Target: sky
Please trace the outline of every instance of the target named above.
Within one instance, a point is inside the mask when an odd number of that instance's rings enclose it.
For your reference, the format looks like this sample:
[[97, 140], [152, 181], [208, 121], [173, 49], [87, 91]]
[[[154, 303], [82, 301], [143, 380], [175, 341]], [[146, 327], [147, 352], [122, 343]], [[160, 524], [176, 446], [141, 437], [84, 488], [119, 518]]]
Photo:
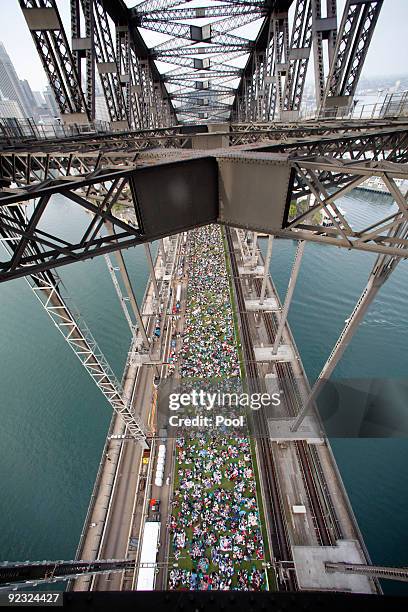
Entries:
[[[368, 77], [390, 75], [402, 75], [408, 73], [408, 36], [407, 32], [408, 16], [408, 0], [385, 0], [366, 60], [362, 76]], [[0, 0], [1, 4], [0, 21], [0, 38], [13, 62], [19, 77], [28, 80], [33, 90], [43, 90], [47, 83], [46, 77], [21, 10], [18, 0]], [[69, 0], [56, 0], [62, 17], [68, 31], [69, 25]], [[338, 0], [338, 15], [341, 15], [346, 0]], [[136, 1], [125, 1], [128, 6], [137, 5]], [[204, 5], [209, 4], [204, 1], [196, 3]]]

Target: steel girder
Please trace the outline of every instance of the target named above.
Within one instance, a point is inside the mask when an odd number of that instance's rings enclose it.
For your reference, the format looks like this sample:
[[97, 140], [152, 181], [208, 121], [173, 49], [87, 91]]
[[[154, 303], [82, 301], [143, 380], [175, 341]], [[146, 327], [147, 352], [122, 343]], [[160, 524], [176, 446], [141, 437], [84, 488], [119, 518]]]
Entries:
[[272, 122], [230, 123], [229, 139], [230, 145], [239, 145], [259, 142], [261, 147], [269, 141], [286, 144], [291, 142], [298, 143], [300, 139], [308, 138], [314, 136], [343, 136], [351, 133], [368, 135], [379, 130], [389, 130], [391, 135], [394, 131], [404, 130], [408, 125], [398, 121], [394, 123], [386, 120], [359, 121], [353, 120], [348, 121], [342, 120], [332, 120], [303, 122], [295, 121], [290, 123]]
[[[112, 136], [105, 139], [76, 142], [41, 144], [24, 149], [0, 152], [0, 179], [4, 185], [15, 183], [20, 186], [62, 177], [85, 175], [96, 170], [108, 168], [125, 168], [134, 164], [142, 164], [147, 157], [161, 156], [180, 155], [176, 149], [184, 149], [187, 156], [196, 138], [195, 134], [182, 134], [173, 129], [173, 133], [146, 133]], [[337, 158], [373, 160], [387, 159], [402, 162], [407, 158], [408, 138], [408, 126], [398, 122], [394, 123], [373, 121], [370, 125], [332, 121], [313, 124], [231, 124], [230, 130], [221, 133], [226, 142], [247, 150], [288, 153], [298, 155], [330, 155]], [[195, 109], [184, 108], [185, 112], [195, 113]]]
[[[205, 179], [207, 159], [232, 158], [242, 159], [255, 172], [258, 165], [279, 160], [279, 164], [291, 169], [291, 179], [286, 196], [289, 201], [318, 191], [327, 200], [327, 188], [342, 188], [352, 182], [356, 174], [361, 177], [374, 176], [406, 177], [406, 166], [402, 166], [408, 159], [408, 129], [393, 127], [368, 133], [357, 133], [312, 136], [273, 143], [251, 143], [235, 148], [219, 149], [215, 152], [169, 149], [154, 150], [126, 155], [119, 151], [105, 152], [70, 153], [61, 159], [59, 152], [9, 156], [2, 157], [3, 185], [15, 180], [20, 186], [16, 188], [4, 187], [0, 193], [0, 234], [5, 245], [12, 239], [15, 248], [11, 258], [1, 263], [0, 281], [46, 271], [53, 268], [157, 239], [169, 234], [194, 227], [198, 223], [217, 222], [217, 214], [212, 212], [198, 221], [181, 215], [176, 229], [170, 216], [168, 225], [159, 225], [159, 217], [146, 229], [146, 214], [151, 218], [158, 198], [163, 196], [163, 179], [168, 171], [167, 162], [172, 162], [171, 173], [187, 186], [191, 180], [193, 165], [202, 162], [204, 168], [197, 173], [197, 181], [205, 181], [206, 185], [223, 183], [223, 178], [209, 174], [211, 178]], [[51, 196], [59, 194], [67, 198], [73, 206], [80, 206], [91, 214], [88, 227], [71, 241], [47, 231], [43, 222], [47, 209], [54, 205]], [[288, 237], [295, 231], [306, 231], [305, 239], [315, 240], [314, 236], [318, 236], [324, 241], [350, 247], [342, 235], [334, 237], [325, 228], [295, 227], [276, 227], [274, 233]], [[156, 168], [157, 175], [147, 202], [142, 201], [136, 196], [138, 183], [146, 168]], [[376, 241], [356, 241], [356, 248], [378, 252], [387, 248], [395, 248], [376, 235]], [[216, 196], [196, 189], [196, 181], [193, 186], [189, 185], [192, 201], [196, 201], [197, 197], [208, 196], [212, 203], [206, 205], [218, 210], [218, 203], [210, 199]], [[107, 222], [112, 224], [115, 234], [101, 235], [101, 230]], [[251, 188], [257, 189], [257, 180], [249, 174], [247, 182]], [[125, 219], [115, 211], [118, 206], [126, 211]], [[22, 211], [17, 225], [14, 213], [15, 209]], [[256, 215], [250, 222], [256, 230], [258, 221]], [[332, 241], [323, 239], [322, 233], [328, 234]], [[192, 209], [201, 210], [201, 205]]]
[[[61, 140], [22, 143], [0, 151], [0, 180], [5, 187], [14, 182], [19, 187], [39, 182], [71, 176], [75, 177], [106, 168], [121, 169], [142, 163], [147, 158], [180, 155], [176, 149], [185, 149], [185, 155], [189, 155], [188, 149], [200, 147], [199, 134], [211, 134], [206, 125], [198, 127], [177, 127], [86, 136]], [[249, 150], [271, 152], [286, 152], [298, 155], [326, 155], [357, 160], [391, 159], [402, 162], [406, 159], [407, 143], [407, 125], [400, 120], [373, 120], [369, 121], [349, 120], [324, 120], [324, 121], [281, 123], [258, 123], [228, 124], [217, 130], [212, 138], [223, 138], [223, 147], [228, 144]], [[183, 111], [194, 114], [195, 109], [185, 105]], [[203, 104], [202, 111], [207, 111]], [[221, 105], [221, 113], [225, 107]]]
[[97, 63], [97, 68], [104, 92], [106, 102], [111, 121], [123, 128], [130, 127], [129, 115], [122, 88], [120, 66], [125, 63], [127, 70], [129, 61], [128, 48], [129, 40], [124, 50], [120, 42], [117, 46], [117, 51], [121, 52], [123, 51], [127, 58], [126, 63], [123, 56], [120, 58], [116, 55], [107, 14], [105, 9], [101, 0], [94, 0], [95, 32], [94, 44]]
[[408, 131], [404, 128], [395, 128], [391, 129], [376, 130], [371, 133], [354, 134], [355, 133], [309, 137], [300, 142], [298, 138], [288, 139], [285, 143], [265, 145], [264, 143], [255, 146], [251, 149], [264, 152], [272, 151], [287, 152], [293, 151], [296, 156], [320, 156], [329, 155], [333, 158], [357, 161], [362, 160], [370, 161], [381, 160], [390, 160], [400, 163], [406, 163], [408, 159]]
[[[176, 121], [169, 97], [160, 82], [157, 71], [151, 59], [146, 55], [146, 51], [134, 30], [125, 19], [112, 10], [111, 4], [102, 0], [94, 0], [96, 4], [96, 13], [98, 22], [96, 48], [99, 53], [99, 59], [97, 65], [111, 119], [114, 129], [123, 129], [130, 126], [136, 129], [169, 126]], [[115, 22], [116, 29], [116, 54], [111, 36], [109, 17]]]
[[[96, 150], [102, 146], [119, 150], [124, 152], [157, 146], [162, 147], [188, 147], [191, 140], [197, 133], [208, 133], [212, 128], [207, 125], [201, 125], [191, 124], [151, 129], [131, 130], [116, 132], [42, 139], [23, 139], [18, 131], [16, 139], [7, 131], [1, 150], [7, 152], [48, 150], [71, 151], [73, 146], [79, 151], [85, 151]], [[326, 135], [330, 134], [354, 132], [363, 132], [392, 127], [403, 128], [406, 124], [403, 119], [384, 118], [367, 120], [355, 119], [329, 119], [308, 121], [228, 123], [217, 127], [217, 131], [227, 135], [231, 144], [237, 144], [257, 141], [261, 139], [273, 140], [280, 139], [285, 140], [289, 137], [301, 137], [316, 134]], [[172, 146], [172, 139], [176, 139], [176, 144]]]
[[276, 2], [274, 7], [265, 20], [257, 39], [254, 44], [254, 49], [248, 61], [237, 92], [237, 96], [234, 103], [234, 119], [240, 121], [271, 121], [277, 118], [277, 107], [282, 108], [283, 92], [283, 81], [286, 75], [289, 59], [289, 33], [288, 10], [290, 2], [284, 7], [278, 7]]
[[[247, 45], [248, 39], [232, 35], [228, 31], [234, 30], [258, 19], [265, 13], [265, 10], [259, 11], [255, 9], [242, 11], [231, 10], [229, 17], [212, 23], [207, 32], [198, 26], [191, 26], [176, 21], [172, 21], [172, 13], [167, 11], [162, 15], [151, 17], [148, 19], [138, 19], [138, 24], [146, 29], [162, 33], [177, 39], [178, 38], [198, 42], [208, 41], [225, 45]], [[153, 48], [164, 50], [167, 48], [171, 50], [179, 44], [176, 40], [169, 43], [164, 43]], [[194, 19], [201, 18], [201, 13], [193, 12], [192, 15], [180, 18], [184, 19]], [[211, 17], [216, 15], [202, 15], [207, 17]], [[194, 36], [201, 37], [198, 41]], [[197, 27], [197, 31], [193, 29]]]
[[[236, 67], [226, 64], [252, 52], [253, 40], [232, 33], [239, 28], [265, 17], [271, 11], [267, 1], [250, 2], [233, 1], [219, 5], [191, 8], [186, 1], [163, 0], [150, 5], [143, 3], [132, 9], [131, 14], [139, 27], [164, 34], [172, 38], [151, 48], [152, 57], [179, 67], [176, 73], [177, 77], [170, 80], [163, 75], [173, 100], [189, 99], [189, 104], [176, 107], [178, 118], [184, 121], [190, 116], [197, 121], [214, 120], [228, 120], [230, 116], [236, 85], [232, 85], [229, 97], [220, 88], [235, 79], [238, 83], [240, 74]], [[201, 97], [196, 95], [196, 89], [206, 89], [209, 93], [208, 109], [203, 111]], [[191, 69], [195, 70], [196, 78], [187, 78], [186, 74], [191, 74]], [[209, 20], [203, 26], [203, 19]]]
[[[263, 121], [295, 119], [299, 116], [303, 92], [312, 44], [314, 51], [315, 81], [316, 97], [319, 105], [323, 96], [325, 84], [325, 76], [333, 60], [337, 31], [336, 0], [327, 0], [327, 16], [322, 19], [321, 0], [296, 0], [290, 37], [288, 11], [292, 2], [277, 2], [273, 3], [261, 29], [245, 69], [234, 104], [233, 119], [240, 121]], [[328, 54], [329, 66], [325, 66], [323, 45], [325, 40], [328, 44]]]
[[[27, 588], [36, 584], [51, 583], [60, 581], [73, 579], [83, 575], [101, 574], [115, 572], [122, 572], [127, 569], [134, 569], [135, 565], [134, 561], [127, 559], [110, 559], [108, 560], [84, 561], [80, 560], [62, 561], [22, 562], [9, 562], [0, 564], [0, 590], [6, 589], [10, 590], [25, 586]], [[142, 563], [141, 566], [150, 566]], [[150, 565], [155, 567], [156, 563]]]
[[[198, 122], [208, 119], [250, 121], [294, 120], [299, 114], [312, 44], [314, 56], [316, 99], [319, 107], [349, 98], [354, 92], [383, 0], [348, 0], [337, 37], [336, 0], [326, 0], [327, 14], [322, 18], [322, 0], [296, 0], [290, 34], [288, 12], [294, 0], [234, 0], [208, 6], [192, 8], [187, 0], [162, 0], [141, 3], [129, 10], [123, 0], [71, 0], [72, 51], [70, 50], [55, 0], [20, 0], [61, 112], [67, 122], [93, 120], [95, 112], [95, 64], [102, 87], [112, 127], [119, 130], [129, 128], [136, 129], [169, 125], [190, 115]], [[139, 28], [166, 35], [167, 40], [150, 48], [146, 46]], [[196, 89], [209, 91], [209, 110], [203, 113]], [[167, 74], [159, 74], [155, 60], [178, 67]], [[82, 59], [86, 59], [86, 89], [81, 91]], [[242, 35], [243, 27], [252, 23], [256, 38]], [[243, 57], [248, 58], [243, 70], [231, 64]], [[326, 67], [323, 45], [327, 40], [328, 62]], [[229, 98], [221, 91], [227, 85], [231, 87]], [[187, 107], [179, 105], [184, 98], [189, 99]], [[117, 40], [111, 39], [114, 23]]]
[[[403, 194], [396, 181], [407, 180], [408, 172], [406, 164], [396, 164], [389, 161], [356, 163], [352, 161], [335, 160], [329, 157], [294, 161], [294, 187], [292, 193], [295, 199], [304, 194], [313, 194], [314, 202], [304, 213], [289, 215], [283, 231], [276, 234], [282, 237], [291, 237], [298, 240], [307, 240], [401, 258], [408, 257], [408, 204], [407, 195]], [[393, 212], [367, 226], [355, 228], [346, 220], [336, 203], [338, 199], [363, 184], [369, 177], [377, 177], [384, 184], [395, 200], [397, 207]], [[322, 210], [332, 219], [332, 227], [324, 227], [312, 221], [313, 215]]]
[[[161, 21], [166, 21], [176, 22], [180, 20], [203, 18], [231, 17], [237, 20], [238, 25], [242, 25], [238, 16], [247, 15], [255, 15], [262, 16], [266, 14], [267, 10], [264, 1], [257, 4], [250, 2], [241, 4], [234, 2], [229, 4], [210, 6], [212, 5], [199, 8], [192, 8], [187, 6], [183, 8], [175, 9], [169, 8], [169, 4], [165, 9], [150, 10], [144, 13], [137, 5], [133, 11], [140, 26], [149, 29], [149, 24], [152, 24], [152, 28], [155, 28], [155, 23]], [[173, 32], [166, 32], [174, 36]], [[173, 3], [175, 5], [180, 3]]]
[[[326, 16], [323, 17], [322, 0], [296, 0], [290, 37], [288, 13], [291, 2], [278, 2], [272, 3], [255, 42], [238, 88], [234, 104], [233, 118], [238, 121], [253, 121], [292, 120], [298, 117], [301, 105], [304, 86], [312, 45], [313, 51], [316, 104], [320, 108], [325, 95], [326, 79], [336, 62], [337, 20], [337, 0], [326, 0]], [[363, 43], [358, 46], [351, 62], [349, 79], [357, 82], [379, 10], [363, 9], [367, 16], [361, 29]], [[346, 7], [342, 23], [347, 22], [348, 3]], [[324, 50], [325, 42], [327, 46], [327, 60]]]
[[322, 19], [322, 0], [312, 0], [312, 19], [313, 43], [316, 105], [320, 107], [324, 94], [325, 84], [325, 78], [327, 71], [325, 64], [323, 46], [323, 40], [327, 41], [328, 60], [330, 69], [333, 59], [337, 33], [337, 4], [336, 0], [327, 0], [327, 16]]
[[[291, 37], [288, 45], [288, 10], [291, 3], [275, 3], [263, 24], [245, 69], [234, 103], [233, 119], [240, 121], [254, 121], [295, 119], [299, 114], [312, 45], [313, 49], [316, 104], [319, 108], [330, 98], [333, 106], [338, 100], [338, 96], [353, 96], [382, 3], [378, 0], [349, 0], [346, 4], [338, 36], [337, 29], [337, 0], [326, 0], [326, 16], [322, 17], [322, 0], [297, 0], [294, 12]], [[357, 34], [351, 47], [350, 22]], [[343, 94], [333, 93], [336, 87], [349, 93]], [[323, 49], [327, 43], [327, 60]], [[343, 74], [344, 83], [338, 80]]]
[[[105, 5], [109, 13], [116, 22], [127, 23], [130, 31], [141, 37], [138, 27], [167, 35], [168, 40], [148, 50], [146, 57], [154, 65], [153, 59], [180, 67], [169, 72], [175, 74], [179, 78], [166, 80], [166, 74], [159, 77], [162, 89], [167, 82], [168, 99], [173, 99], [178, 106], [174, 106], [179, 119], [191, 114], [195, 120], [224, 120], [229, 118], [230, 108], [234, 95], [232, 90], [229, 102], [225, 107], [217, 98], [216, 92], [220, 86], [239, 78], [240, 71], [234, 66], [226, 66], [226, 62], [249, 52], [252, 44], [249, 39], [230, 33], [235, 29], [261, 18], [268, 10], [264, 1], [252, 2], [228, 2], [221, 5], [191, 9], [184, 0], [162, 0], [150, 3], [145, 2], [128, 11], [116, 8], [124, 3], [105, 0]], [[202, 101], [197, 102], [196, 89], [201, 89], [202, 84], [208, 83], [208, 89], [212, 88], [213, 70], [216, 74], [216, 84], [214, 93], [210, 95], [212, 108], [205, 112], [201, 110]], [[212, 21], [205, 26], [195, 25], [195, 20], [204, 18]], [[179, 109], [180, 102], [179, 95], [190, 99], [188, 104]], [[185, 78], [186, 72], [190, 73], [195, 70], [196, 78]], [[186, 24], [189, 20], [194, 22]]]
[[[112, 211], [119, 198], [122, 206], [130, 202], [129, 185], [123, 174], [118, 174], [111, 170], [107, 173], [102, 171], [91, 172], [83, 177], [68, 176], [42, 182], [40, 191], [35, 186], [36, 194], [32, 198], [33, 210], [28, 207], [23, 208], [16, 200], [13, 207], [1, 206], [0, 215], [0, 225], [1, 243], [13, 245], [13, 254], [6, 266], [11, 276], [20, 271], [19, 276], [26, 276], [21, 273], [26, 265], [32, 275], [70, 262], [78, 261], [91, 255], [95, 248], [102, 253], [118, 250], [123, 243], [129, 246], [143, 241], [136, 238], [137, 233], [135, 224], [122, 222]], [[87, 227], [70, 243], [64, 239], [48, 232], [42, 226], [45, 211], [50, 205], [49, 195], [58, 193], [65, 196], [75, 205], [79, 206], [92, 213]], [[111, 222], [117, 234], [101, 235], [105, 222]], [[99, 177], [101, 182], [95, 187], [90, 176]], [[25, 195], [32, 196], [29, 185]], [[17, 220], [14, 213], [15, 209], [19, 211]], [[108, 173], [109, 181], [105, 178]]]
[[[41, 197], [33, 203], [32, 215], [27, 214], [26, 206], [18, 204], [0, 211], [1, 218], [0, 239], [9, 257], [8, 269], [11, 274], [18, 271], [23, 261], [31, 261], [30, 272], [25, 275], [27, 282], [51, 319], [113, 409], [122, 420], [129, 434], [135, 439], [144, 443], [146, 436], [145, 428], [137, 416], [133, 414], [129, 399], [124, 396], [122, 387], [79, 313], [63, 295], [63, 285], [55, 270], [48, 268], [39, 269], [44, 258], [46, 246], [52, 245], [52, 236], [39, 228], [44, 213], [50, 201], [50, 194]], [[112, 182], [100, 206], [101, 216], [92, 220], [84, 234], [84, 240], [92, 241], [100, 232], [105, 222], [104, 217], [111, 212], [111, 208], [118, 199], [125, 186], [125, 179], [121, 178]], [[57, 249], [62, 247], [62, 252], [68, 253], [61, 239], [57, 245]]]
[[347, 0], [339, 30], [334, 53], [334, 57], [327, 80], [322, 103], [322, 112], [325, 108], [340, 107], [350, 105], [356, 89], [357, 84], [375, 27], [383, 4], [383, 0], [360, 0], [356, 2], [352, 0]]
[[[64, 122], [69, 123], [85, 123], [94, 119], [96, 86], [95, 79], [95, 67], [98, 73], [111, 123], [113, 129], [158, 127], [175, 123], [175, 115], [168, 95], [161, 81], [160, 76], [141, 39], [126, 19], [128, 15], [126, 6], [118, 1], [112, 4], [103, 0], [71, 0], [72, 51], [68, 41], [55, 0], [19, 0]], [[86, 59], [85, 92], [82, 87], [82, 58]], [[116, 41], [112, 37], [112, 20], [115, 20]], [[122, 21], [116, 21], [118, 9], [122, 11]], [[80, 30], [84, 22], [84, 31]]]
[[55, 97], [56, 102], [62, 114], [84, 115], [87, 120], [91, 120], [91, 114], [85, 100], [77, 67], [77, 63], [74, 59], [60, 16], [55, 0], [18, 0], [21, 6], [36, 47]]
[[[33, 148], [38, 151], [39, 146], [49, 151], [49, 147], [56, 147], [60, 150], [68, 149], [74, 144], [80, 149], [95, 149], [100, 147], [102, 143], [109, 143], [117, 148], [127, 149], [129, 141], [134, 137], [136, 142], [143, 138], [147, 142], [151, 139], [159, 139], [172, 136], [180, 136], [193, 133], [197, 131], [204, 131], [207, 127], [190, 126], [186, 127], [182, 126], [177, 126], [150, 128], [135, 130], [79, 134], [74, 136], [68, 131], [66, 136], [59, 136], [57, 135], [53, 138], [48, 138], [34, 137], [35, 131], [28, 137], [22, 136], [18, 126], [15, 131], [7, 125], [4, 128], [4, 133], [0, 135], [0, 150], [5, 151], [14, 151]], [[3, 127], [2, 122], [0, 119], [0, 131]]]
[[[94, 95], [95, 87], [95, 72], [94, 49], [94, 29], [93, 0], [70, 0], [71, 10], [72, 52], [75, 62], [79, 83], [83, 83], [82, 59], [85, 58], [86, 62], [85, 71], [85, 93], [88, 117], [93, 121], [95, 118], [95, 99]], [[82, 32], [81, 23], [81, 5], [83, 10], [84, 26], [84, 32]]]
[[300, 109], [305, 81], [309, 60], [312, 37], [312, 9], [311, 0], [297, 0], [294, 17], [289, 53], [288, 71], [285, 84], [283, 106], [281, 115], [283, 119], [285, 112], [293, 112], [298, 113]]
[[[209, 81], [201, 81], [197, 80], [197, 73], [193, 72], [184, 72], [177, 70], [168, 72], [164, 77], [165, 82], [180, 86], [186, 88], [192, 86], [198, 88], [199, 83], [209, 83]], [[211, 81], [212, 83], [218, 80], [222, 80], [225, 83], [231, 80], [239, 78], [241, 74], [240, 69], [220, 65], [222, 66], [217, 66], [217, 69], [213, 69], [211, 75]]]

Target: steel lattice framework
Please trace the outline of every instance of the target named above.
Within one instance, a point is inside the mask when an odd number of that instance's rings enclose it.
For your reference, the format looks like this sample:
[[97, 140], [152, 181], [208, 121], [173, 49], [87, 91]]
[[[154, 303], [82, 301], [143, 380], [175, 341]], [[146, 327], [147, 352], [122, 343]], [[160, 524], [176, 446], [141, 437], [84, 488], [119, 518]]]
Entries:
[[[323, 114], [328, 109], [344, 109], [350, 105], [382, 5], [384, 0], [347, 0], [342, 19], [338, 28], [336, 0], [326, 0], [326, 13], [323, 18], [322, 0], [235, 0], [192, 2], [188, 0], [169, 0], [143, 1], [130, 10], [123, 0], [70, 0], [72, 41], [69, 41], [55, 0], [19, 0], [22, 9], [64, 121], [70, 123], [92, 121], [95, 117], [95, 92], [101, 86], [113, 129], [137, 129], [170, 126], [178, 122], [255, 121], [291, 120], [299, 116], [310, 56], [313, 51], [316, 102]], [[153, 45], [158, 36], [162, 42]]]
[[[175, 123], [174, 111], [157, 69], [149, 54], [146, 46], [136, 28], [131, 27], [126, 5], [122, 2], [111, 3], [100, 0], [71, 0], [71, 15], [72, 45], [69, 45], [56, 0], [19, 0], [22, 9], [63, 118], [69, 123], [83, 123], [95, 118], [96, 70], [103, 92], [111, 123], [113, 129], [156, 127]], [[84, 59], [85, 63], [84, 80], [82, 69]], [[84, 31], [80, 30], [84, 23]]]
[[[288, 237], [301, 229], [305, 239], [319, 240], [345, 247], [389, 253], [392, 245], [373, 234], [368, 243], [352, 232], [351, 228], [334, 228], [329, 231], [318, 226], [304, 224], [300, 227], [294, 218], [286, 228], [284, 217], [273, 232], [267, 219], [246, 219], [238, 207], [232, 218], [222, 218], [220, 202], [223, 196], [215, 185], [226, 178], [222, 160], [227, 157], [242, 160], [249, 184], [248, 197], [258, 198], [257, 169], [266, 163], [278, 163], [285, 169], [286, 177], [277, 205], [283, 211], [287, 202], [312, 193], [316, 198], [328, 199], [327, 188], [340, 188], [340, 194], [354, 186], [354, 175], [359, 174], [358, 185], [369, 176], [382, 175], [390, 167], [393, 176], [405, 177], [408, 154], [408, 126], [400, 121], [387, 125], [354, 125], [332, 124], [331, 128], [323, 123], [268, 129], [252, 126], [225, 133], [164, 136], [164, 142], [174, 146], [157, 148], [158, 135], [140, 135], [139, 139], [129, 136], [128, 148], [119, 149], [117, 139], [97, 141], [69, 142], [57, 148], [55, 143], [37, 148], [32, 144], [28, 150], [3, 151], [0, 155], [0, 169], [3, 188], [0, 192], [0, 232], [2, 242], [7, 245], [10, 257], [0, 263], [0, 281], [43, 271], [117, 250], [152, 241], [206, 222], [224, 222], [228, 224], [262, 230]], [[198, 219], [189, 204], [175, 226], [171, 218], [162, 224], [154, 221], [155, 205], [164, 195], [160, 177], [169, 165], [185, 184], [194, 204], [196, 185], [188, 183], [196, 171], [197, 188], [201, 184], [205, 201], [203, 206], [204, 216]], [[43, 221], [55, 195], [62, 195], [75, 207], [79, 206], [90, 213], [89, 224], [71, 241], [46, 230]], [[202, 142], [201, 137], [210, 138], [210, 150], [191, 151]], [[128, 211], [126, 220], [115, 211], [118, 203]], [[148, 192], [144, 191], [146, 171], [155, 177], [148, 183]], [[217, 142], [228, 144], [229, 139], [232, 146], [216, 149]], [[104, 231], [108, 223], [114, 232]], [[171, 209], [170, 197], [166, 205]], [[152, 219], [148, 224], [146, 214]]]

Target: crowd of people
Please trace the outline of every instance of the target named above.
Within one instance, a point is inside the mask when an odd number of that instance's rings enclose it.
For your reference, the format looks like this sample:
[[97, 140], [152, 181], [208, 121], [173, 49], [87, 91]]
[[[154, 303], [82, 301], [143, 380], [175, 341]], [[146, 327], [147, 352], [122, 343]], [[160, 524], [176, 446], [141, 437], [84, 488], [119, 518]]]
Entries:
[[187, 259], [188, 269], [188, 290], [182, 348], [180, 354], [180, 376], [184, 378], [228, 377], [239, 376], [239, 362], [235, 342], [232, 310], [230, 300], [228, 278], [226, 273], [224, 249], [219, 227], [208, 226], [194, 231], [188, 243], [189, 247]]
[[[266, 587], [265, 572], [263, 568], [264, 551], [249, 438], [229, 435], [224, 431], [199, 432], [182, 435], [176, 442], [175, 485], [169, 526], [171, 533], [171, 555], [177, 564], [169, 573], [169, 588], [200, 590], [260, 590]], [[221, 231], [219, 227], [208, 226], [193, 231], [190, 236], [186, 257], [188, 285], [184, 332], [179, 364], [181, 377], [207, 380], [217, 378], [239, 377], [239, 358], [235, 342], [233, 318]]]

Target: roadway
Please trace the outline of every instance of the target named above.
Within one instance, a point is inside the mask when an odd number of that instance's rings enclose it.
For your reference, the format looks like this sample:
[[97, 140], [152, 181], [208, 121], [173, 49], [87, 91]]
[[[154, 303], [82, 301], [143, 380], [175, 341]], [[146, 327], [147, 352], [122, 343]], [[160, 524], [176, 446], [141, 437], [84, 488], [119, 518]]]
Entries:
[[[102, 468], [97, 490], [94, 494], [93, 509], [88, 515], [84, 529], [84, 536], [76, 558], [89, 560], [97, 558], [102, 559], [137, 558], [139, 552], [131, 545], [135, 540], [140, 540], [143, 518], [146, 512], [146, 495], [149, 489], [140, 487], [143, 447], [129, 439], [110, 439], [106, 443], [101, 461]], [[129, 365], [125, 374], [124, 394], [130, 397], [134, 413], [139, 416], [142, 422], [147, 424], [155, 408], [155, 389], [153, 383], [156, 372], [156, 366], [146, 364], [142, 365], [135, 363]], [[178, 258], [179, 238], [170, 238], [165, 265], [159, 254], [155, 267], [158, 281], [163, 314], [162, 319], [162, 334], [160, 340], [153, 340], [152, 357], [157, 359], [168, 354], [171, 320], [166, 314], [170, 306], [170, 285], [167, 278], [173, 278], [173, 263]], [[129, 572], [108, 574], [92, 577], [82, 577], [74, 582], [73, 590], [119, 590], [134, 585], [134, 571], [129, 581]], [[154, 338], [155, 316], [151, 316], [151, 312], [157, 312], [153, 283], [149, 282], [141, 309], [148, 337]], [[121, 420], [116, 416], [108, 436], [123, 434], [124, 430]]]

